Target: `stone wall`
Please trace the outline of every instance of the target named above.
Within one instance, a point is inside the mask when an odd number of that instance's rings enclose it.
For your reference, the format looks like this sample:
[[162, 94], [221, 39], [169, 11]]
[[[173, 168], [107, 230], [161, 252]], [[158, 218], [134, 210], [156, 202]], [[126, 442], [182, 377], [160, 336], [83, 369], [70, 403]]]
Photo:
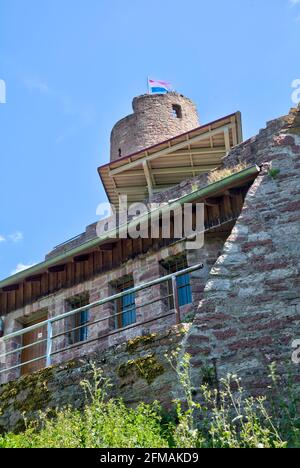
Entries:
[[[124, 118], [117, 123], [114, 127], [111, 134], [111, 161], [117, 160], [121, 156], [127, 156], [196, 128], [200, 125], [196, 107], [191, 100], [175, 92], [164, 94], [149, 94], [136, 97], [133, 101], [133, 114]], [[173, 115], [172, 108], [173, 104], [181, 107], [181, 117], [179, 118]]]
[[277, 361], [279, 371], [284, 374], [291, 367], [298, 380], [300, 376], [300, 367], [292, 364], [292, 342], [300, 337], [300, 251], [299, 246], [300, 228], [300, 110], [291, 112], [288, 117], [273, 122], [255, 138], [235, 149], [224, 162], [232, 166], [241, 159], [253, 163], [263, 164], [263, 170], [249, 191], [240, 217], [220, 256], [212, 269], [194, 322], [186, 342], [186, 350], [193, 354], [194, 378], [195, 387], [199, 385], [198, 372], [203, 363], [210, 363], [216, 358], [219, 376], [224, 376], [229, 373], [239, 374], [248, 390], [254, 393], [266, 393], [269, 382], [267, 366]]
[[[153, 252], [139, 256], [133, 260], [129, 261], [121, 267], [95, 277], [90, 280], [69, 288], [61, 290], [49, 296], [44, 297], [29, 305], [8, 314], [5, 318], [5, 334], [10, 334], [23, 328], [25, 324], [36, 319], [41, 311], [47, 314], [49, 319], [67, 312], [67, 301], [73, 297], [84, 294], [88, 294], [90, 304], [109, 297], [118, 292], [113, 288], [114, 283], [130, 275], [133, 279], [135, 287], [160, 277], [160, 260], [179, 254], [184, 251], [184, 243], [179, 243], [175, 246], [168, 247], [158, 252]], [[145, 327], [138, 327], [110, 336], [106, 335], [115, 329], [114, 319], [108, 319], [89, 327], [88, 338], [95, 341], [86, 345], [70, 346], [67, 334], [53, 341], [52, 351], [55, 352], [66, 347], [70, 349], [54, 355], [53, 362], [58, 363], [84, 356], [96, 350], [101, 351], [119, 342], [125, 341], [141, 334], [165, 328], [175, 323], [175, 318], [171, 317], [151, 323]], [[160, 294], [160, 285], [140, 291], [136, 295], [137, 321], [141, 322], [163, 315], [167, 312], [166, 306], [162, 301], [158, 301], [146, 308], [138, 308], [144, 303], [152, 301]], [[89, 311], [89, 321], [92, 322], [101, 317], [112, 317], [115, 312], [115, 303], [108, 303], [101, 306], [95, 307]], [[55, 322], [53, 326], [53, 336], [73, 327], [69, 319]], [[20, 353], [15, 353], [6, 359], [6, 367], [12, 367], [21, 363]], [[20, 377], [20, 368], [0, 376], [0, 383]], [[6, 352], [21, 344], [18, 338], [15, 342], [9, 343], [5, 351]]]
[[[88, 294], [90, 304], [109, 297], [117, 292], [114, 288], [114, 283], [130, 275], [133, 279], [135, 286], [149, 282], [162, 276], [167, 273], [162, 270], [161, 262], [181, 255], [186, 254], [188, 266], [204, 263], [204, 269], [191, 274], [191, 284], [193, 303], [181, 307], [182, 318], [192, 317], [196, 310], [198, 301], [200, 300], [211, 268], [221, 252], [227, 236], [222, 234], [212, 236], [206, 235], [204, 248], [199, 251], [185, 251], [185, 242], [183, 241], [155, 252], [149, 252], [129, 261], [121, 267], [69, 288], [63, 289], [49, 296], [44, 297], [29, 305], [8, 314], [5, 319], [5, 333], [9, 334], [22, 329], [27, 324], [38, 318], [42, 312], [52, 318], [69, 311], [67, 301], [76, 296]], [[157, 332], [170, 328], [175, 322], [175, 313], [165, 317], [170, 312], [168, 301], [162, 299], [169, 293], [166, 289], [166, 283], [139, 291], [135, 296], [137, 323], [141, 324], [133, 328], [109, 335], [116, 327], [113, 316], [115, 312], [115, 303], [109, 303], [89, 309], [89, 322], [102, 318], [106, 319], [88, 328], [88, 339], [93, 341], [87, 344], [70, 345], [70, 336], [66, 334], [53, 340], [52, 350], [54, 354], [52, 363], [56, 364], [88, 355], [95, 351], [99, 352], [117, 344], [143, 334]], [[53, 335], [62, 334], [73, 326], [71, 320], [65, 319], [53, 324]], [[0, 384], [20, 377], [20, 367], [0, 375]], [[21, 353], [15, 353], [6, 358], [5, 367], [13, 367], [19, 365], [21, 361]], [[5, 349], [0, 348], [0, 354], [11, 351], [21, 345], [20, 337], [8, 342]], [[146, 307], [142, 305], [153, 302]]]
[[165, 355], [169, 355], [179, 347], [183, 337], [188, 329], [188, 325], [174, 327], [164, 332], [142, 336], [122, 344], [111, 347], [104, 352], [97, 352], [88, 356], [60, 365], [48, 368], [31, 375], [20, 378], [17, 382], [13, 382], [0, 386], [0, 432], [17, 431], [24, 429], [24, 417], [27, 422], [38, 420], [39, 412], [52, 412], [57, 408], [68, 406], [76, 408], [82, 408], [86, 400], [80, 382], [87, 379], [93, 381], [93, 366], [103, 370], [105, 377], [111, 381], [110, 397], [121, 397], [130, 405], [135, 405], [142, 401], [151, 402], [157, 399], [168, 409], [171, 401], [177, 396], [178, 389], [177, 376]]

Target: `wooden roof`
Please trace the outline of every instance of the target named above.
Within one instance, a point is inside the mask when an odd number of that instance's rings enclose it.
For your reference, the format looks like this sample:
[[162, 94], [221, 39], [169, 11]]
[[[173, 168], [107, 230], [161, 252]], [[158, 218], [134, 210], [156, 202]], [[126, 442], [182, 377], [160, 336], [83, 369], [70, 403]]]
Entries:
[[136, 153], [97, 168], [110, 202], [117, 206], [120, 194], [127, 194], [129, 203], [140, 202], [150, 197], [155, 193], [169, 188], [178, 184], [184, 180], [202, 173], [206, 173], [219, 167], [222, 159], [233, 147], [242, 142], [242, 134], [241, 113], [237, 112], [213, 122]]

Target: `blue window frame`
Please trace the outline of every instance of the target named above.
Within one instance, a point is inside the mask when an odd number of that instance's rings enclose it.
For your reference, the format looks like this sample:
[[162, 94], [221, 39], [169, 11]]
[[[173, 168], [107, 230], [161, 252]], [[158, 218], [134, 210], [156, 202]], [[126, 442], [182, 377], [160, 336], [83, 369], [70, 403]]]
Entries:
[[122, 328], [130, 325], [135, 323], [136, 321], [135, 297], [135, 296], [134, 292], [129, 294], [122, 297]]
[[88, 338], [88, 328], [86, 325], [88, 324], [89, 320], [89, 310], [87, 310], [80, 313], [80, 322], [78, 326], [82, 327], [79, 330], [79, 341], [86, 341]]
[[[123, 296], [123, 297], [116, 301], [115, 306], [116, 315], [115, 322], [115, 328], [123, 328], [131, 325], [136, 323], [137, 318], [136, 314], [135, 295], [134, 293], [130, 293]], [[122, 292], [127, 291], [134, 287], [133, 277], [127, 277], [118, 281], [114, 289], [118, 292]]]
[[187, 274], [177, 277], [177, 285], [179, 301], [179, 305], [182, 306], [192, 303], [192, 295], [190, 281], [190, 274]]
[[[88, 339], [89, 310], [84, 310], [86, 311], [79, 312], [75, 314], [69, 318], [68, 329], [70, 330], [69, 337], [70, 344], [74, 344], [85, 341]], [[89, 297], [88, 293], [80, 295], [67, 300], [68, 310], [75, 310], [81, 307], [87, 306], [89, 303]]]
[[[190, 274], [185, 274], [177, 277], [177, 288], [178, 292], [179, 306], [183, 306], [192, 303], [192, 298], [191, 281]], [[186, 257], [181, 255], [165, 261], [161, 263], [167, 275], [186, 269], [188, 266], [187, 262]], [[168, 281], [169, 310], [174, 308], [174, 302], [172, 286], [172, 281]]]

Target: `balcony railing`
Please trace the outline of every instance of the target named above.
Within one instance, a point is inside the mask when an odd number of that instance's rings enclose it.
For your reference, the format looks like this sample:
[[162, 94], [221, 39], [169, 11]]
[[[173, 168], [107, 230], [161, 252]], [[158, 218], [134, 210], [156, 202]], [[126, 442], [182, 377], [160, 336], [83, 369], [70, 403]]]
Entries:
[[[121, 334], [128, 330], [158, 321], [173, 315], [175, 324], [181, 323], [181, 314], [178, 290], [177, 278], [181, 276], [193, 273], [203, 268], [203, 264], [199, 264], [174, 273], [170, 274], [119, 293], [57, 316], [52, 317], [47, 320], [7, 335], [0, 339], [0, 375], [19, 370], [34, 363], [44, 363], [40, 367], [48, 367], [53, 364], [54, 357], [65, 352], [75, 347], [80, 347], [103, 340], [111, 336]], [[171, 292], [166, 295], [162, 295], [158, 294], [150, 301], [140, 304], [131, 305], [128, 309], [124, 308], [120, 311], [97, 318], [92, 321], [88, 321], [81, 325], [72, 327], [67, 326], [71, 320], [67, 320], [83, 312], [90, 311], [95, 308], [107, 304], [114, 304], [126, 296], [133, 295], [141, 291], [164, 283], [172, 284]], [[165, 301], [169, 303], [170, 298], [173, 300], [174, 307], [173, 309], [143, 320], [141, 313], [136, 315], [141, 318], [127, 326], [110, 330], [104, 327], [103, 333], [99, 333], [102, 328], [97, 329], [96, 336], [71, 344], [66, 343], [71, 335], [83, 329], [87, 330], [91, 327], [99, 326], [102, 323], [117, 323], [119, 317], [134, 308], [135, 313], [139, 310], [150, 306], [156, 303]], [[23, 352], [32, 349], [41, 345], [45, 350], [38, 356], [23, 362], [21, 356]], [[46, 328], [48, 337], [42, 339], [43, 333], [37, 334], [38, 339], [28, 344], [24, 345], [24, 336], [29, 333], [39, 330], [43, 332]]]

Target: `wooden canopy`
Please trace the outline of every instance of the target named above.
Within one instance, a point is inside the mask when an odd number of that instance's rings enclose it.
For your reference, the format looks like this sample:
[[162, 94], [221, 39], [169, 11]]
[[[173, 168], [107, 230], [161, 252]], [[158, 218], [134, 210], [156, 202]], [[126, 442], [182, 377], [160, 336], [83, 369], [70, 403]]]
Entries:
[[122, 158], [100, 167], [98, 171], [111, 203], [117, 206], [120, 194], [127, 194], [129, 203], [140, 202], [150, 197], [157, 192], [165, 190], [180, 183], [184, 180], [215, 169], [219, 167], [222, 159], [233, 147], [242, 142], [242, 133], [241, 114], [238, 112], [213, 122], [131, 155]]

